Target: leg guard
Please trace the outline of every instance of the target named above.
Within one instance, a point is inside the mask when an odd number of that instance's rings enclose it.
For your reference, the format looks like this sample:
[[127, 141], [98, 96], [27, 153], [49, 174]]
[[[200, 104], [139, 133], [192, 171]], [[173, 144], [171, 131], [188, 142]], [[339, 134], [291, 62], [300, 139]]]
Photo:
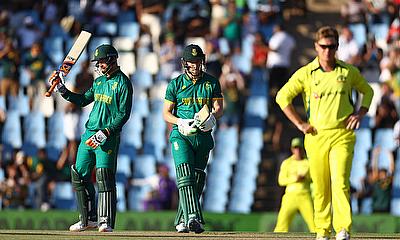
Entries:
[[[181, 206], [185, 223], [187, 225], [189, 219], [194, 218], [201, 222], [203, 222], [202, 214], [198, 196], [195, 177], [192, 169], [187, 163], [183, 163], [176, 167], [177, 175], [177, 182], [179, 193], [179, 205]], [[179, 216], [179, 211], [178, 214]]]
[[79, 174], [75, 168], [75, 165], [71, 165], [71, 173], [72, 185], [76, 192], [78, 209], [80, 215], [79, 218], [82, 224], [87, 225], [89, 220], [93, 221], [97, 221], [96, 209], [95, 202], [95, 192], [93, 184], [81, 178]]
[[[196, 189], [199, 200], [200, 199], [204, 189], [206, 177], [206, 173], [202, 170], [197, 168], [195, 168], [195, 173]], [[178, 206], [178, 211], [174, 222], [175, 226], [179, 224], [180, 222], [184, 222], [183, 215], [183, 210], [180, 204]], [[201, 215], [199, 219], [200, 223], [205, 224], [204, 219], [201, 212], [200, 213]]]
[[98, 187], [99, 192], [98, 197], [98, 212], [99, 222], [98, 220], [99, 225], [106, 223], [112, 228], [114, 229], [116, 212], [116, 193], [115, 174], [112, 169], [104, 168], [97, 168], [96, 171], [96, 176]]

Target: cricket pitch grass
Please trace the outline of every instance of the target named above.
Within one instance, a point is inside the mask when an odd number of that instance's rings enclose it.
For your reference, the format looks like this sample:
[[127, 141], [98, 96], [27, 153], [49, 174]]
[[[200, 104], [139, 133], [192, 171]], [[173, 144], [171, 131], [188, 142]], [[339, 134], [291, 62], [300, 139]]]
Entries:
[[[116, 231], [112, 233], [100, 233], [93, 231], [78, 232], [74, 233], [67, 231], [43, 230], [0, 230], [0, 240], [32, 240], [36, 239], [45, 240], [49, 239], [53, 240], [68, 239], [85, 239], [100, 240], [105, 239], [109, 240], [132, 239], [155, 240], [183, 239], [186, 240], [209, 240], [230, 239], [234, 240], [273, 239], [315, 239], [315, 235], [308, 233], [272, 233], [268, 232], [264, 233], [238, 232], [229, 232], [207, 231], [201, 234], [187, 233], [189, 234], [179, 234], [174, 232], [160, 231]], [[395, 234], [359, 233], [353, 233], [350, 239], [400, 239], [400, 234]], [[333, 236], [331, 239], [335, 239]]]

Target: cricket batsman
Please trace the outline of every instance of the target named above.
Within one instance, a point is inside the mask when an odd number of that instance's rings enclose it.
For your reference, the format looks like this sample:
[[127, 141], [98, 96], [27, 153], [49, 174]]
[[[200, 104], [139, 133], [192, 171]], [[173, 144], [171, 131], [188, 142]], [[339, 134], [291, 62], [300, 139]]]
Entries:
[[[338, 48], [338, 31], [328, 25], [317, 30], [314, 46], [318, 55], [313, 61], [297, 70], [279, 91], [275, 99], [285, 114], [296, 127], [305, 134], [305, 148], [309, 161], [311, 178], [313, 182], [314, 206], [314, 220], [317, 239], [329, 239], [331, 233], [332, 223], [336, 234], [336, 239], [350, 239], [350, 233], [352, 222], [352, 215], [350, 205], [350, 183], [349, 179], [351, 170], [355, 139], [354, 129], [358, 129], [362, 119], [367, 112], [373, 96], [373, 91], [357, 68], [340, 60], [336, 59], [335, 55]], [[293, 98], [301, 93], [308, 119], [304, 121], [296, 111], [292, 103]], [[359, 109], [355, 109], [355, 105], [352, 101], [352, 92], [353, 88], [362, 95], [361, 105]]]
[[304, 153], [302, 140], [299, 138], [294, 138], [291, 142], [291, 149], [292, 155], [282, 162], [278, 178], [279, 185], [286, 187], [285, 192], [282, 198], [281, 207], [279, 212], [276, 226], [273, 232], [289, 232], [289, 227], [298, 210], [299, 211], [306, 223], [310, 232], [315, 232], [313, 210], [313, 205], [311, 196], [310, 185], [309, 163]]
[[[94, 101], [94, 104], [89, 116], [89, 118], [85, 125], [86, 129], [81, 138], [81, 141], [77, 152], [76, 163], [71, 166], [71, 174], [72, 184], [76, 192], [79, 215], [79, 221], [70, 226], [70, 231], [83, 231], [90, 228], [98, 228], [98, 232], [112, 232], [115, 224], [116, 212], [116, 190], [115, 177], [121, 129], [130, 117], [133, 95], [133, 88], [129, 78], [122, 72], [117, 64], [118, 52], [112, 45], [101, 45], [95, 49], [92, 61], [96, 62], [96, 70], [100, 73], [99, 77], [95, 79], [91, 88], [83, 94], [74, 93], [68, 90], [63, 83], [64, 79], [61, 72], [55, 71], [49, 81], [51, 84], [59, 78], [61, 81], [56, 87], [56, 92], [59, 92], [63, 98], [83, 108]], [[90, 180], [91, 174], [94, 167], [96, 167], [96, 177], [98, 189], [98, 207], [96, 213], [95, 189]]]
[[[210, 150], [214, 147], [214, 141], [211, 133], [216, 124], [216, 119], [221, 117], [223, 113], [223, 99], [219, 82], [216, 78], [204, 72], [205, 59], [205, 55], [199, 46], [191, 44], [185, 47], [181, 61], [184, 73], [171, 80], [167, 87], [164, 101], [163, 114], [165, 121], [174, 125], [170, 134], [170, 141], [172, 145], [172, 154], [174, 159], [179, 197], [179, 204], [175, 221], [175, 225], [177, 232], [182, 233], [192, 232], [199, 233], [203, 232], [205, 223], [203, 217], [199, 199], [203, 191], [206, 177], [205, 169], [207, 165]], [[197, 114], [205, 104], [211, 111], [205, 121], [202, 121]]]

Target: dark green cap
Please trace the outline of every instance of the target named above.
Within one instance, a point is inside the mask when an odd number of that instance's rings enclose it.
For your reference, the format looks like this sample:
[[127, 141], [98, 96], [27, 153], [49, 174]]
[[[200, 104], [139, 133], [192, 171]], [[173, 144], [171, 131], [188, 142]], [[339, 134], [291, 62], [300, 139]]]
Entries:
[[118, 53], [116, 49], [112, 46], [108, 44], [103, 44], [96, 48], [96, 49], [94, 52], [93, 57], [91, 61], [98, 61], [98, 60], [110, 57], [118, 57]]
[[190, 44], [184, 48], [183, 55], [183, 60], [191, 62], [192, 61], [197, 61], [204, 60], [205, 58], [205, 56], [202, 50], [199, 46], [194, 44]]

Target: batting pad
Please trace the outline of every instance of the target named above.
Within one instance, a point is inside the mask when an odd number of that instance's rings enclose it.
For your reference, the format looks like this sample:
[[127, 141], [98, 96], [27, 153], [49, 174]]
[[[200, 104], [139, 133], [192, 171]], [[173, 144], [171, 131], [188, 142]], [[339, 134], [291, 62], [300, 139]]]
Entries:
[[179, 193], [179, 201], [183, 211], [183, 215], [186, 225], [190, 218], [195, 218], [202, 222], [203, 222], [201, 209], [197, 192], [195, 179], [194, 172], [191, 168], [189, 164], [184, 163], [179, 165], [176, 169], [177, 175], [177, 182]]
[[[75, 189], [77, 198], [77, 205], [79, 213], [79, 218], [82, 223], [87, 225], [89, 217], [91, 221], [97, 221], [96, 211], [95, 200], [94, 188], [92, 184], [82, 180], [80, 176], [75, 168], [75, 165], [71, 165], [71, 177], [73, 188]], [[93, 191], [90, 191], [90, 188], [93, 188]]]
[[116, 194], [115, 175], [112, 169], [104, 168], [97, 168], [96, 171], [96, 178], [98, 186], [99, 191], [98, 198], [98, 209], [99, 225], [103, 223], [107, 223], [110, 227], [114, 229], [115, 224], [116, 210], [116, 205], [117, 199]]
[[[205, 185], [206, 175], [206, 174], [203, 170], [196, 168], [195, 169], [195, 173], [196, 189], [198, 198], [199, 200], [201, 196]], [[183, 210], [180, 204], [179, 203], [178, 210], [174, 223], [176, 227], [180, 222], [184, 221], [183, 216]], [[202, 215], [202, 212], [200, 211], [201, 216], [197, 219], [201, 222], [199, 223], [205, 224], [204, 219]]]

